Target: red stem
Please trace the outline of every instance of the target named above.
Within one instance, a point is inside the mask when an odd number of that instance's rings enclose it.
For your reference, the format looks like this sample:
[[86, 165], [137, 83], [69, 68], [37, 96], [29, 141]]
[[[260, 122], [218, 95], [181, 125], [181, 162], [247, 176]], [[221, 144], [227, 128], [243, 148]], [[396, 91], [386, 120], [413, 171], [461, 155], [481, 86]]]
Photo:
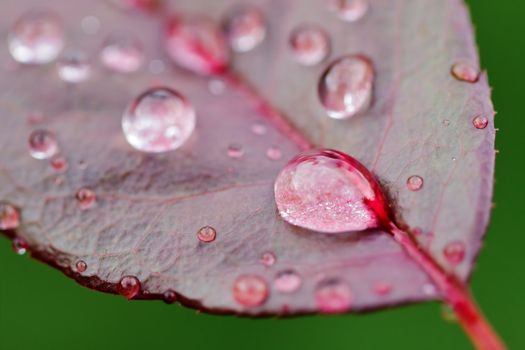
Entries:
[[455, 312], [461, 325], [477, 349], [484, 350], [503, 350], [507, 348], [477, 306], [466, 286], [453, 275], [446, 272], [421, 246], [409, 233], [398, 228], [395, 224], [391, 223], [388, 229], [394, 238], [404, 249], [409, 256], [425, 271], [442, 294], [444, 299]]

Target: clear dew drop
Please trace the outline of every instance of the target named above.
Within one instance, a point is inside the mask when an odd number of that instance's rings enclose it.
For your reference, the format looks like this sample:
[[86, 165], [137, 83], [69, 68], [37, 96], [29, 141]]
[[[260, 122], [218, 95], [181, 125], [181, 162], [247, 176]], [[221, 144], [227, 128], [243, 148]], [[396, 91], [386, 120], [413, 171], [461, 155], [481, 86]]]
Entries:
[[243, 157], [244, 153], [244, 151], [241, 145], [237, 144], [231, 144], [228, 146], [227, 153], [228, 157], [235, 159], [238, 159]]
[[87, 270], [87, 266], [88, 267], [86, 262], [82, 260], [78, 260], [75, 264], [75, 266], [76, 272], [81, 273], [85, 272]]
[[342, 313], [347, 311], [350, 309], [352, 302], [352, 292], [349, 286], [345, 283], [337, 279], [333, 279], [329, 280], [323, 281], [315, 288], [315, 299], [318, 310], [323, 313]]
[[78, 190], [76, 194], [76, 198], [78, 205], [80, 209], [85, 210], [92, 208], [96, 203], [96, 195], [94, 191], [88, 188], [83, 188], [79, 190]]
[[302, 280], [298, 273], [292, 270], [286, 270], [278, 273], [274, 280], [273, 285], [274, 289], [282, 293], [292, 293], [298, 290], [301, 286]]
[[28, 142], [29, 144], [29, 150], [30, 154], [33, 158], [41, 160], [50, 158], [56, 154], [59, 150], [58, 143], [55, 136], [51, 131], [44, 129], [37, 129], [30, 134]]
[[348, 22], [354, 22], [359, 20], [365, 16], [369, 9], [369, 0], [330, 0], [329, 6], [330, 10], [336, 14], [341, 19]]
[[100, 59], [104, 66], [114, 71], [122, 73], [129, 73], [137, 71], [141, 66], [144, 60], [144, 54], [141, 43], [134, 36], [123, 34], [113, 34], [107, 38], [100, 53]]
[[21, 16], [15, 23], [8, 35], [8, 42], [9, 50], [12, 56], [17, 62], [25, 64], [46, 64], [51, 62], [56, 59], [63, 48], [64, 44], [64, 32], [61, 22], [55, 14], [47, 11], [32, 11]]
[[464, 260], [466, 251], [466, 245], [461, 241], [457, 240], [449, 243], [445, 246], [443, 250], [443, 254], [445, 258], [450, 265], [455, 266], [459, 264]]
[[57, 63], [57, 71], [60, 78], [64, 81], [71, 83], [80, 83], [90, 78], [91, 74], [91, 67], [89, 63], [85, 54], [79, 51], [68, 51], [61, 57]]
[[247, 52], [252, 50], [262, 43], [266, 35], [266, 24], [264, 16], [260, 10], [256, 7], [243, 5], [244, 6], [237, 6], [230, 10], [225, 21], [225, 28], [226, 36], [232, 49], [237, 52]]
[[265, 280], [256, 275], [240, 275], [234, 282], [232, 290], [232, 295], [235, 301], [242, 306], [250, 308], [251, 307], [256, 307], [262, 305], [267, 300], [269, 293], [268, 286]]
[[417, 175], [411, 175], [407, 180], [406, 185], [407, 183], [407, 188], [411, 191], [417, 192], [418, 191], [423, 187], [424, 181], [422, 177]]
[[276, 261], [276, 259], [275, 255], [271, 252], [266, 252], [262, 254], [259, 260], [261, 264], [267, 267], [269, 267], [274, 265]]
[[213, 227], [209, 226], [205, 226], [201, 228], [200, 228], [197, 233], [197, 238], [202, 242], [207, 243], [211, 242], [215, 240], [217, 235], [216, 231]]
[[276, 146], [272, 146], [266, 150], [266, 155], [268, 159], [276, 161], [282, 159], [283, 154], [280, 148]]
[[365, 111], [369, 108], [372, 98], [374, 75], [373, 65], [369, 59], [362, 55], [344, 56], [333, 62], [325, 71], [320, 78], [318, 86], [318, 92], [320, 101], [329, 117], [336, 119], [347, 119]]
[[220, 73], [225, 70], [229, 63], [229, 50], [224, 35], [219, 27], [212, 21], [203, 17], [175, 17], [169, 23], [167, 29], [165, 46], [168, 54], [174, 62], [183, 68], [204, 75], [211, 75]]
[[464, 62], [460, 62], [453, 65], [451, 69], [452, 75], [458, 80], [470, 83], [474, 83], [478, 81], [480, 73], [478, 69], [469, 63]]
[[20, 224], [20, 213], [18, 209], [10, 203], [4, 202], [0, 202], [0, 230], [12, 230], [18, 228]]
[[290, 49], [296, 61], [301, 65], [310, 66], [316, 65], [323, 61], [328, 56], [330, 49], [329, 38], [324, 30], [314, 25], [302, 25], [294, 30], [291, 34], [290, 39]]
[[488, 118], [487, 118], [483, 116], [476, 116], [473, 120], [472, 122], [475, 128], [478, 129], [485, 129], [488, 125], [489, 121]]
[[16, 237], [18, 238], [14, 238], [12, 242], [12, 248], [15, 253], [19, 255], [25, 255], [27, 252], [29, 248], [29, 246], [27, 242], [24, 239], [20, 238]]
[[129, 300], [133, 299], [136, 296], [140, 293], [141, 289], [141, 284], [138, 278], [134, 276], [124, 276], [117, 285], [117, 292], [121, 295], [125, 297]]
[[58, 173], [61, 173], [66, 172], [69, 166], [67, 159], [62, 155], [58, 154], [57, 154], [50, 158], [50, 165], [53, 170]]
[[122, 118], [122, 127], [127, 141], [136, 149], [144, 152], [159, 153], [171, 151], [176, 149], [183, 145], [190, 137], [194, 130], [196, 122], [195, 112], [192, 105], [184, 96], [177, 92], [165, 87], [161, 87], [148, 90], [139, 96], [129, 105]]
[[340, 152], [332, 150], [316, 150], [303, 153], [290, 161], [280, 173], [275, 181], [274, 190], [277, 207], [282, 218], [289, 223], [301, 227], [317, 231], [332, 233], [351, 231], [357, 231], [378, 227], [381, 223], [389, 221], [387, 206], [379, 185], [365, 167], [349, 156]]
[[170, 289], [163, 293], [163, 301], [167, 304], [172, 304], [177, 300], [177, 296], [176, 292]]

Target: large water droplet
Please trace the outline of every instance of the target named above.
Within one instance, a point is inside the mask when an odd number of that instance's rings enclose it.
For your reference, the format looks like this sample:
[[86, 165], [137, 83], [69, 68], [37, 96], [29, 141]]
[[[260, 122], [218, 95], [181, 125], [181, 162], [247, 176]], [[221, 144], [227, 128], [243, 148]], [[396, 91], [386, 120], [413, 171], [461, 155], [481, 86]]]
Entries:
[[202, 242], [207, 243], [214, 241], [216, 238], [216, 231], [213, 227], [209, 226], [205, 226], [198, 230], [197, 235], [198, 239]]
[[340, 313], [348, 311], [350, 309], [352, 301], [352, 293], [350, 287], [345, 283], [336, 279], [332, 279], [321, 282], [317, 287], [315, 291], [315, 298], [318, 310], [324, 313]]
[[245, 52], [253, 50], [256, 47], [263, 41], [266, 35], [266, 25], [264, 17], [260, 10], [253, 6], [237, 6], [232, 9], [226, 17], [225, 26], [226, 35], [233, 50], [237, 52]]
[[179, 93], [168, 88], [162, 87], [148, 90], [135, 99], [129, 106], [124, 114], [122, 121], [122, 125], [125, 136], [127, 140], [132, 146], [141, 151], [157, 153], [170, 151], [179, 148], [182, 144], [186, 142], [191, 135], [195, 127], [196, 119], [193, 107], [186, 98]]
[[37, 129], [30, 134], [29, 139], [29, 148], [30, 154], [33, 158], [38, 159], [46, 159], [50, 158], [55, 155], [58, 151], [58, 143], [55, 136], [51, 131], [43, 129]]
[[8, 39], [9, 50], [14, 59], [20, 63], [29, 64], [46, 64], [56, 59], [64, 46], [64, 32], [60, 21], [53, 13], [45, 11], [33, 11], [25, 14], [19, 18], [9, 32]]
[[29, 248], [29, 246], [27, 242], [24, 239], [20, 238], [16, 237], [18, 238], [14, 238], [12, 242], [12, 248], [15, 253], [19, 255], [23, 255], [26, 254]]
[[423, 187], [424, 181], [422, 177], [417, 175], [411, 175], [407, 180], [407, 186], [409, 190], [414, 191], [418, 191]]
[[349, 231], [355, 231], [378, 227], [382, 223], [388, 222], [388, 213], [386, 204], [379, 185], [365, 167], [356, 160], [345, 154], [334, 150], [316, 150], [303, 153], [290, 161], [277, 177], [274, 187], [276, 203], [280, 214], [284, 220], [294, 225], [313, 230], [333, 233]]
[[108, 68], [117, 72], [126, 73], [137, 71], [143, 63], [144, 55], [142, 47], [139, 41], [134, 37], [122, 34], [122, 35], [115, 34], [107, 38], [100, 54], [100, 58], [103, 64]]
[[329, 40], [325, 31], [318, 27], [313, 25], [303, 25], [293, 31], [290, 37], [290, 47], [296, 61], [301, 64], [307, 66], [312, 66], [320, 63], [326, 58], [330, 49]]
[[453, 65], [451, 69], [451, 72], [454, 77], [459, 80], [471, 83], [476, 83], [479, 79], [479, 74], [480, 76], [479, 70], [469, 63], [464, 62], [460, 62]]
[[10, 230], [18, 228], [20, 221], [20, 214], [18, 209], [14, 206], [8, 203], [4, 202], [0, 202], [0, 230]]
[[457, 240], [449, 243], [444, 247], [443, 252], [444, 255], [449, 264], [454, 266], [460, 264], [464, 260], [466, 251], [466, 245], [461, 241]]
[[319, 98], [329, 117], [336, 119], [344, 119], [349, 118], [368, 109], [371, 103], [374, 77], [374, 71], [371, 61], [366, 57], [362, 55], [356, 55], [352, 56], [346, 56], [335, 61], [327, 68], [321, 77], [318, 86]]
[[368, 0], [330, 0], [330, 9], [337, 14], [340, 19], [350, 22], [354, 22], [362, 18], [367, 12], [369, 8], [369, 4]]
[[475, 128], [480, 129], [485, 129], [488, 125], [489, 121], [488, 118], [487, 118], [483, 116], [476, 116], [473, 120], [472, 122]]
[[268, 296], [268, 287], [266, 281], [260, 277], [255, 275], [240, 275], [234, 282], [232, 291], [233, 297], [237, 303], [243, 306], [248, 307], [254, 307], [262, 305], [266, 300]]
[[92, 208], [96, 203], [96, 196], [95, 192], [90, 189], [86, 188], [81, 188], [76, 194], [76, 198], [78, 205], [82, 210], [86, 210]]
[[220, 73], [225, 70], [229, 62], [229, 52], [224, 35], [218, 26], [213, 22], [205, 18], [197, 17], [176, 17], [169, 22], [166, 37], [166, 48], [169, 55], [179, 66], [197, 73], [207, 75]]
[[282, 293], [292, 293], [298, 290], [302, 284], [302, 280], [300, 276], [296, 272], [292, 270], [286, 270], [277, 274], [273, 285], [276, 290]]
[[86, 55], [79, 51], [68, 51], [63, 55], [57, 63], [57, 69], [59, 77], [63, 80], [70, 83], [79, 83], [84, 81], [88, 79], [91, 75], [91, 67], [87, 59]]
[[119, 282], [117, 286], [117, 292], [121, 295], [125, 297], [129, 300], [133, 299], [136, 296], [140, 293], [141, 288], [141, 284], [138, 278], [134, 276], [124, 276]]

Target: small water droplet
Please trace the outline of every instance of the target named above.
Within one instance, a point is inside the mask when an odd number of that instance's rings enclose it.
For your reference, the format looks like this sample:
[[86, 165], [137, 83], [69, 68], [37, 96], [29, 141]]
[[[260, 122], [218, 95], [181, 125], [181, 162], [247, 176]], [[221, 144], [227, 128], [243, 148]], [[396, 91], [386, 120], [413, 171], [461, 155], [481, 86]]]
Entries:
[[237, 144], [232, 144], [228, 146], [227, 155], [231, 158], [237, 159], [241, 158], [244, 154], [244, 151], [241, 145]]
[[125, 297], [129, 300], [133, 299], [136, 296], [140, 293], [141, 288], [141, 284], [138, 278], [134, 276], [124, 276], [119, 282], [117, 286], [117, 292], [121, 295]]
[[291, 224], [316, 231], [334, 233], [350, 231], [358, 231], [377, 227], [379, 222], [387, 222], [388, 218], [386, 202], [378, 184], [364, 166], [346, 154], [332, 150], [314, 150], [299, 155], [290, 161], [277, 177], [274, 187], [276, 204], [282, 218]]
[[291, 51], [296, 61], [300, 64], [307, 66], [311, 66], [316, 65], [323, 61], [327, 57], [330, 50], [329, 38], [324, 30], [314, 25], [303, 25], [293, 31], [290, 37], [290, 45]]
[[251, 130], [252, 132], [257, 135], [261, 136], [266, 134], [267, 132], [267, 127], [263, 123], [257, 122], [253, 124], [252, 123]]
[[78, 51], [67, 51], [61, 58], [57, 63], [57, 69], [59, 77], [63, 80], [69, 83], [79, 83], [84, 81], [88, 79], [91, 75], [91, 67], [88, 62], [87, 57], [82, 52]]
[[264, 39], [266, 35], [266, 25], [264, 17], [260, 10], [253, 6], [241, 5], [243, 6], [235, 6], [227, 15], [225, 23], [225, 31], [231, 47], [235, 52], [247, 52], [252, 50], [260, 44]]
[[350, 309], [352, 301], [352, 293], [350, 287], [345, 283], [336, 279], [332, 279], [321, 282], [316, 288], [315, 293], [315, 298], [318, 310], [324, 313], [342, 313], [347, 311]]
[[82, 260], [78, 260], [75, 264], [76, 272], [81, 273], [85, 272], [87, 270], [87, 266], [88, 267], [86, 262]]
[[286, 270], [277, 274], [273, 285], [276, 290], [282, 293], [292, 293], [298, 290], [302, 284], [302, 280], [300, 276], [296, 272], [292, 270]]
[[143, 63], [144, 55], [142, 47], [139, 41], [135, 37], [125, 34], [114, 34], [107, 38], [100, 53], [101, 62], [109, 69], [122, 73], [129, 73], [137, 71]]
[[346, 56], [335, 61], [327, 68], [321, 77], [318, 86], [319, 98], [329, 117], [336, 119], [345, 119], [350, 118], [368, 109], [372, 99], [374, 72], [371, 61], [366, 57], [362, 55], [355, 55], [353, 56]]
[[472, 122], [475, 128], [480, 129], [485, 129], [488, 125], [489, 121], [488, 118], [487, 118], [483, 116], [476, 116], [473, 120]]
[[478, 81], [480, 76], [479, 70], [472, 65], [468, 63], [464, 62], [460, 62], [453, 65], [451, 69], [452, 75], [457, 79], [465, 82], [474, 83]]
[[153, 74], [157, 75], [161, 74], [165, 71], [166, 67], [166, 65], [163, 60], [158, 59], [155, 59], [151, 60], [148, 66], [149, 71]]
[[263, 253], [260, 259], [261, 264], [262, 264], [267, 267], [269, 267], [275, 264], [276, 260], [276, 258], [274, 254], [270, 252], [267, 252]]
[[209, 226], [204, 226], [198, 230], [197, 235], [198, 239], [202, 242], [208, 243], [214, 241], [216, 238], [216, 231], [213, 227]]
[[339, 18], [345, 21], [352, 22], [358, 21], [360, 19], [367, 13], [369, 8], [369, 4], [368, 0], [330, 0], [330, 8], [333, 12], [337, 14]]
[[30, 154], [33, 158], [41, 160], [42, 159], [47, 159], [55, 155], [58, 151], [58, 143], [55, 136], [51, 131], [43, 129], [37, 129], [30, 134], [29, 139], [29, 148]]
[[159, 153], [174, 150], [178, 148], [187, 141], [194, 131], [196, 121], [195, 112], [192, 105], [184, 96], [177, 92], [165, 87], [161, 87], [148, 90], [136, 98], [128, 107], [122, 118], [122, 127], [127, 140], [135, 149], [145, 152]]
[[436, 288], [433, 284], [429, 283], [427, 283], [422, 286], [422, 291], [424, 295], [429, 296], [436, 296], [437, 290], [436, 292]]
[[85, 33], [89, 35], [94, 35], [98, 33], [100, 29], [101, 25], [100, 21], [97, 17], [91, 15], [84, 17], [81, 21], [81, 27], [84, 32]]
[[208, 84], [208, 88], [211, 94], [216, 95], [220, 95], [224, 93], [225, 89], [225, 84], [223, 80], [222, 79], [218, 79], [214, 78], [212, 80], [211, 78]]
[[449, 264], [455, 266], [459, 264], [464, 260], [466, 251], [466, 245], [461, 241], [457, 240], [449, 243], [444, 247], [443, 252], [444, 255]]
[[53, 13], [45, 11], [31, 11], [21, 16], [10, 30], [8, 37], [9, 50], [13, 58], [18, 62], [26, 64], [46, 64], [51, 62], [57, 58], [64, 45], [64, 34], [61, 22]]
[[18, 209], [14, 206], [6, 202], [0, 202], [0, 230], [12, 230], [18, 228], [20, 221], [20, 214]]
[[166, 304], [170, 304], [174, 303], [177, 299], [177, 297], [176, 293], [172, 290], [171, 289], [166, 291], [163, 294], [163, 300]]
[[268, 297], [269, 292], [267, 284], [265, 280], [258, 276], [254, 275], [240, 275], [234, 282], [232, 291], [233, 297], [237, 303], [243, 306], [248, 307], [254, 307], [262, 305]]
[[414, 191], [418, 191], [423, 187], [424, 181], [422, 177], [417, 175], [411, 175], [407, 180], [407, 186], [409, 190]]
[[76, 198], [78, 205], [82, 210], [86, 210], [92, 208], [96, 203], [96, 196], [95, 192], [90, 189], [86, 188], [81, 188], [76, 194]]
[[166, 42], [166, 50], [175, 63], [184, 68], [199, 74], [208, 75], [217, 74], [225, 70], [229, 62], [229, 52], [224, 35], [218, 26], [212, 21], [206, 18], [200, 17], [175, 17], [170, 21], [167, 29]]
[[280, 160], [282, 157], [282, 152], [280, 148], [276, 146], [271, 146], [273, 147], [268, 148], [266, 152], [266, 155], [268, 159], [273, 160]]
[[60, 173], [67, 171], [68, 167], [68, 163], [67, 159], [63, 156], [59, 154], [55, 154], [52, 158], [51, 157], [50, 164], [53, 170]]
[[16, 237], [18, 238], [14, 238], [12, 242], [12, 248], [15, 253], [19, 255], [23, 255], [26, 254], [29, 248], [29, 246], [27, 242], [24, 239], [20, 238]]

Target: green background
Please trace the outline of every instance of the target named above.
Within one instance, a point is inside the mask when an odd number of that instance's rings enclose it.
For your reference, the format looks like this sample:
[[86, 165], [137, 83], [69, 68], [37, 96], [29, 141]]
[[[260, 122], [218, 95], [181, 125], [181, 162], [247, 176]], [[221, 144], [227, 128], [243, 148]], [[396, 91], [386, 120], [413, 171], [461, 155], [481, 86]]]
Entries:
[[[313, 349], [469, 349], [471, 346], [457, 324], [444, 321], [441, 315], [441, 307], [436, 303], [423, 304], [372, 313], [367, 315], [315, 316], [281, 320], [274, 319], [256, 320], [202, 314], [177, 306], [167, 306], [160, 302], [127, 302], [122, 298], [90, 291], [81, 287], [58, 272], [26, 257], [20, 257], [11, 252], [10, 242], [0, 237], [0, 349], [92, 349], [96, 347], [119, 349], [158, 348], [269, 349], [292, 348]], [[473, 293], [487, 315], [511, 349], [525, 348], [525, 307], [523, 270], [525, 259], [525, 237], [518, 221], [523, 215], [525, 192], [523, 182], [525, 139], [523, 132], [525, 121], [523, 88], [518, 85], [525, 80], [525, 39], [525, 2], [506, 0], [472, 0], [470, 3], [483, 65], [488, 71], [497, 113], [496, 124], [501, 130], [498, 134], [497, 146], [501, 151], [497, 158], [496, 206], [485, 246], [480, 256], [472, 282]]]

